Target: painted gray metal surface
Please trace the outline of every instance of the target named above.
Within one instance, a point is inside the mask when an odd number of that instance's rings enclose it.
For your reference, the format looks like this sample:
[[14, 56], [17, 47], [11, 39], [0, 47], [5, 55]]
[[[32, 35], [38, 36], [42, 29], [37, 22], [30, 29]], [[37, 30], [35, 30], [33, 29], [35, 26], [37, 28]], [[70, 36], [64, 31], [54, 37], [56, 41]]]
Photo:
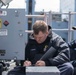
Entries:
[[[23, 60], [25, 57], [25, 44], [27, 41], [27, 34], [25, 32], [26, 28], [27, 30], [25, 15], [25, 9], [0, 9], [0, 12], [1, 10], [3, 14], [4, 10], [6, 12], [5, 15], [0, 15], [0, 19], [2, 20], [2, 25], [0, 25], [0, 59], [12, 59]], [[9, 24], [6, 26], [4, 24], [5, 21], [8, 21]]]
[[45, 67], [39, 67], [35, 66], [37, 67], [26, 67], [26, 75], [60, 75], [60, 72], [57, 67], [54, 66], [50, 67], [51, 66], [47, 67], [43, 66]]

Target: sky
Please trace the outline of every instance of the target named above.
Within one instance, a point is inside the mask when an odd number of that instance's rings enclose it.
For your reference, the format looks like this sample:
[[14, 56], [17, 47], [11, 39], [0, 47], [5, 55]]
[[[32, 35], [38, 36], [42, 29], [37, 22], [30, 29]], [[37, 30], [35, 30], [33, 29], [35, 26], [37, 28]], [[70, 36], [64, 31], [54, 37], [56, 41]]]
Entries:
[[[54, 11], [59, 12], [60, 10], [60, 0], [34, 0], [36, 1], [35, 6], [35, 11], [44, 11], [42, 10], [47, 11]], [[26, 8], [26, 5], [25, 0], [20, 0], [22, 1], [18, 0], [12, 0], [9, 4], [9, 8]]]
[[36, 6], [35, 10], [38, 11], [44, 10], [45, 11], [54, 11], [59, 12], [60, 10], [60, 0], [36, 0]]

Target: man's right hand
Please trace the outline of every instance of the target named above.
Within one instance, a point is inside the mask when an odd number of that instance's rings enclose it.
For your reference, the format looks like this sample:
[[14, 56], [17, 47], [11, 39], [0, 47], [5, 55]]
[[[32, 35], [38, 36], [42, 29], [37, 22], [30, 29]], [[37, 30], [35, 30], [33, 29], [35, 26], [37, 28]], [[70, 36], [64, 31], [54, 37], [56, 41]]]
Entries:
[[23, 66], [31, 66], [33, 64], [29, 61], [27, 60], [25, 61]]

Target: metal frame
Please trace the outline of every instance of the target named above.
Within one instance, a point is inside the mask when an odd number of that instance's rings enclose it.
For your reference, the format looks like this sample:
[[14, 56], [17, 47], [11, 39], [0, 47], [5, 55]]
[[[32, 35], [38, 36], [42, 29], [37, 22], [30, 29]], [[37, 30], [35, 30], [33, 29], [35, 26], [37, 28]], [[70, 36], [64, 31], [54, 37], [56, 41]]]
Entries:
[[[65, 29], [51, 29], [56, 31], [68, 31], [68, 42], [70, 42], [72, 38], [72, 31], [75, 31], [72, 29], [72, 25], [71, 25], [71, 15], [76, 14], [76, 12], [69, 12], [68, 14], [66, 11], [65, 13], [59, 13], [59, 14], [64, 14], [69, 16], [69, 21], [68, 21], [68, 28]], [[27, 18], [30, 18], [30, 17], [36, 17], [36, 18], [44, 18], [44, 21], [47, 22], [48, 25], [50, 25], [51, 24], [52, 27], [52, 14], [55, 14], [50, 11], [48, 14], [46, 13], [44, 15], [25, 15]], [[32, 33], [33, 31], [32, 30], [25, 30], [25, 32], [27, 32], [27, 33]], [[56, 13], [55, 13], [56, 14]]]
[[[67, 29], [52, 29], [52, 30], [56, 30], [56, 31], [68, 31], [68, 42], [71, 42], [72, 39], [72, 31], [75, 31], [72, 29], [72, 25], [71, 25], [71, 15], [73, 15], [76, 14], [76, 12], [69, 12], [67, 13], [66, 11], [65, 13], [58, 13], [62, 15], [62, 14], [68, 15], [69, 16], [68, 27]], [[51, 22], [51, 25], [52, 25], [52, 17], [50, 15], [54, 14], [54, 13], [49, 12], [49, 15], [51, 18], [49, 18]], [[56, 13], [55, 13], [56, 14]]]

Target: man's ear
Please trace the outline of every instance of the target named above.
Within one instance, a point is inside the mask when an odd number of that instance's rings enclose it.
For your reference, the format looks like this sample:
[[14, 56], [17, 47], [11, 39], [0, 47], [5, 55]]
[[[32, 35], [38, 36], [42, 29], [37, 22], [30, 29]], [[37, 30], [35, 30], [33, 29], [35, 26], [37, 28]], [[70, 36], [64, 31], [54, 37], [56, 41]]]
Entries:
[[47, 36], [49, 33], [49, 31], [46, 31]]

